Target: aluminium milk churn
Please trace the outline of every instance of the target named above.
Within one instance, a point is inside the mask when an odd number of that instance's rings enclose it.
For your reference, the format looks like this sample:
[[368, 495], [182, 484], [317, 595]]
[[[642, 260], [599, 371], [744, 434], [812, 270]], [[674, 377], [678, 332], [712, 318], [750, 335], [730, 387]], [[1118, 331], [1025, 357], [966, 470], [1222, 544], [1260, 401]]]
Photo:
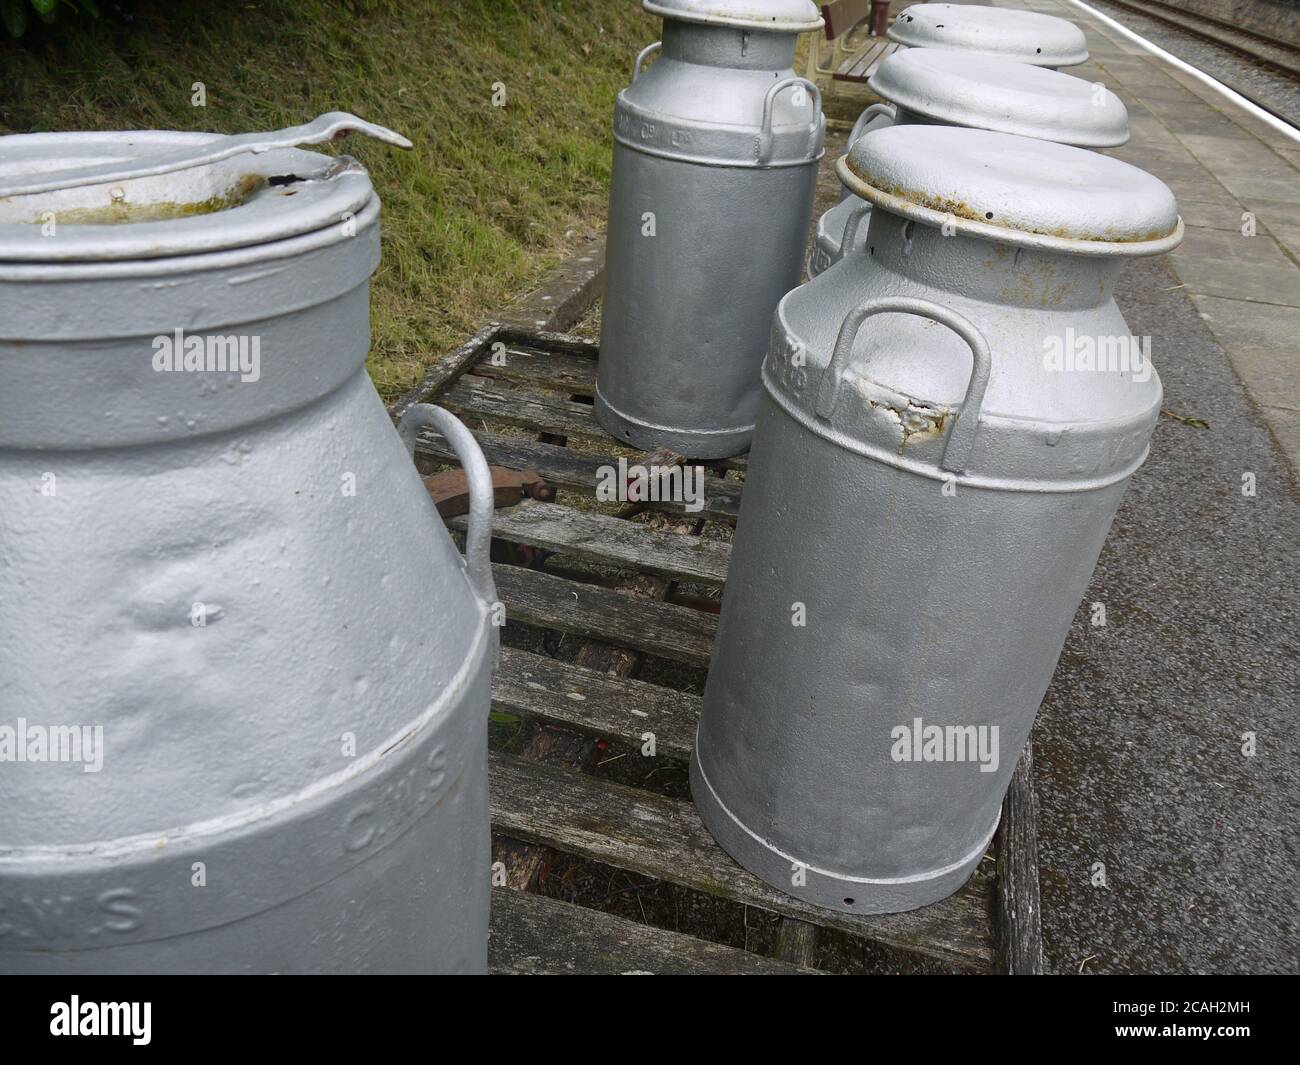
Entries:
[[[644, 449], [666, 448], [697, 459], [726, 457], [748, 449], [758, 402], [759, 374], [772, 314], [780, 297], [799, 282], [824, 132], [819, 91], [791, 70], [797, 35], [823, 24], [812, 0], [645, 0], [645, 9], [664, 18], [662, 42], [645, 48], [634, 64], [633, 82], [617, 98], [607, 241], [605, 289], [595, 412], [603, 427], [618, 439]], [[656, 50], [659, 59], [642, 72], [644, 60]]]
[[[1128, 140], [1127, 110], [1121, 100], [1102, 85], [1048, 69], [973, 53], [927, 48], [901, 50], [883, 62], [868, 84], [894, 108], [892, 124], [931, 123], [993, 130], [1092, 148], [1112, 147]], [[846, 190], [845, 198], [821, 216], [807, 270], [812, 278], [843, 257], [846, 235], [850, 255], [862, 250], [871, 205]]]
[[859, 912], [898, 912], [934, 901], [958, 889], [979, 862], [999, 821], [1001, 801], [1128, 479], [1145, 459], [1162, 387], [1112, 299], [1126, 257], [1166, 251], [1183, 236], [1174, 199], [1163, 183], [1126, 163], [1073, 147], [994, 132], [904, 124], [863, 136], [839, 164], [841, 177], [873, 205], [866, 254], [850, 257], [781, 300], [763, 370], [764, 392], [691, 768], [692, 792], [705, 823], [733, 858], [771, 884], [817, 905]]
[[[17, 135], [0, 139], [0, 752], [0, 972], [74, 974], [140, 972], [414, 973], [485, 970], [490, 858], [484, 734], [495, 645], [487, 555], [491, 478], [467, 430], [439, 408], [414, 407], [397, 433], [367, 375], [369, 278], [380, 260], [379, 203], [367, 173], [352, 159], [297, 149], [355, 130], [409, 148], [403, 137], [334, 112], [293, 130], [236, 136], [156, 131]], [[465, 565], [423, 488], [408, 449], [422, 424], [435, 424], [464, 458], [476, 502]]]
[[[1087, 62], [1088, 54], [1084, 33], [1070, 21], [1035, 12], [978, 5], [932, 3], [913, 5], [900, 12], [886, 36], [911, 48], [933, 48], [965, 51], [989, 57], [1053, 69]], [[846, 143], [851, 146], [861, 134], [893, 123], [894, 107], [888, 103], [876, 103], [863, 110]], [[974, 122], [952, 121], [943, 123], [986, 128]]]

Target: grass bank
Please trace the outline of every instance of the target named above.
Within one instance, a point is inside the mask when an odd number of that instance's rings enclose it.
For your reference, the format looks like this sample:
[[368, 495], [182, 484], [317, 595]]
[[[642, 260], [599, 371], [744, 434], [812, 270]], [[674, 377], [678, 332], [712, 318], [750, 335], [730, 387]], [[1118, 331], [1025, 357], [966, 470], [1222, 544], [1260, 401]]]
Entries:
[[[387, 399], [415, 382], [423, 370], [593, 231], [602, 228], [608, 181], [613, 100], [638, 49], [658, 36], [658, 25], [632, 0], [458, 0], [453, 2], [305, 0], [129, 2], [102, 5], [98, 21], [66, 15], [54, 27], [35, 26], [20, 43], [0, 37], [0, 126], [5, 133], [81, 129], [165, 128], [237, 132], [294, 125], [327, 110], [346, 110], [401, 131], [415, 142], [415, 151], [403, 154], [354, 137], [345, 143], [370, 169], [384, 204], [384, 260], [374, 280], [371, 376]], [[194, 82], [205, 84], [206, 107], [192, 105]], [[494, 85], [504, 85], [506, 106], [493, 106]]]

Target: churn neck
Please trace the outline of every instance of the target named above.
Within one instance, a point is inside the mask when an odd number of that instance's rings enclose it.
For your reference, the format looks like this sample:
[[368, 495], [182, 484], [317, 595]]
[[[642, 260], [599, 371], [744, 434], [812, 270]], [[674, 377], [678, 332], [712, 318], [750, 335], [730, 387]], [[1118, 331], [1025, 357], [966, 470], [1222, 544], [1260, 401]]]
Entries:
[[942, 229], [878, 208], [871, 212], [864, 255], [859, 257], [862, 269], [890, 273], [906, 281], [997, 305], [1060, 310], [1102, 307], [1111, 300], [1127, 259], [1076, 255], [1069, 252], [1011, 246], [960, 233], [947, 233]]
[[662, 57], [697, 65], [756, 70], [786, 70], [793, 64], [797, 35], [785, 32], [774, 32], [734, 26], [703, 24], [665, 18], [662, 37]]

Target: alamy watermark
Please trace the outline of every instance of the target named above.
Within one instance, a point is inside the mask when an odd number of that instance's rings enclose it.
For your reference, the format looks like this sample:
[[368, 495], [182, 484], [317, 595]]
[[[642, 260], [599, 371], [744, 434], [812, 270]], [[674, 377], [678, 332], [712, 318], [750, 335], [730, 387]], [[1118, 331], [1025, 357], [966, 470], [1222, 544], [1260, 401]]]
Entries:
[[1135, 382], [1144, 383], [1150, 379], [1152, 371], [1150, 358], [1151, 338], [1122, 335], [1109, 336], [1077, 335], [1072, 327], [1066, 327], [1063, 336], [1051, 335], [1044, 337], [1043, 367], [1050, 372], [1122, 372], [1131, 373]]
[[996, 772], [1000, 762], [1000, 727], [996, 725], [926, 725], [918, 716], [910, 724], [897, 725], [889, 732], [893, 743], [890, 754], [893, 762], [978, 762], [980, 772], [987, 773]]
[[176, 328], [171, 336], [164, 334], [153, 337], [152, 346], [154, 351], [152, 365], [155, 372], [210, 372], [238, 374], [242, 382], [254, 382], [260, 379], [260, 336], [186, 335], [182, 328]]
[[629, 465], [627, 459], [620, 457], [616, 466], [606, 464], [597, 468], [596, 497], [599, 502], [674, 502], [683, 504], [685, 511], [696, 513], [706, 506], [704, 494], [704, 470], [702, 466], [662, 465]]
[[51, 1036], [94, 1036], [131, 1037], [133, 1045], [148, 1045], [151, 1041], [151, 1002], [82, 1002], [78, 995], [71, 995], [69, 1001], [55, 1001], [50, 1008], [51, 1017], [49, 1028]]
[[39, 763], [48, 762], [81, 763], [83, 772], [99, 773], [104, 765], [103, 725], [50, 725], [30, 724], [24, 717], [18, 717], [16, 726], [0, 725], [0, 762], [24, 762]]

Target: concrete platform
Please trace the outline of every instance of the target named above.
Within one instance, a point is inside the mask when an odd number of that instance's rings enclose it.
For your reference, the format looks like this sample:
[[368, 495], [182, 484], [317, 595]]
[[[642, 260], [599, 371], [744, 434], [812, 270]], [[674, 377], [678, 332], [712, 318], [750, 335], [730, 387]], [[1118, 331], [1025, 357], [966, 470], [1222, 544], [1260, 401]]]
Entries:
[[[1091, 60], [1067, 72], [1104, 83], [1122, 98], [1130, 112], [1132, 137], [1126, 146], [1107, 152], [1158, 175], [1175, 192], [1188, 229], [1186, 242], [1169, 257], [1171, 267], [1232, 364], [1293, 467], [1300, 468], [1300, 382], [1295, 369], [1300, 356], [1300, 145], [1203, 83], [1152, 54], [1065, 0], [995, 0], [997, 6], [1026, 8], [1072, 20], [1087, 32]], [[1156, 336], [1156, 366], [1163, 366]], [[1245, 235], [1253, 219], [1254, 236]]]
[[[1165, 383], [1167, 411], [1205, 424], [1162, 418], [1147, 464], [1134, 479], [1073, 629], [1035, 728], [1044, 926], [1049, 969], [1059, 972], [1296, 972], [1300, 965], [1300, 744], [1298, 727], [1296, 532], [1300, 525], [1294, 478], [1300, 456], [1300, 145], [1065, 1], [1002, 2], [1068, 18], [1086, 30], [1093, 59], [1070, 73], [1103, 81], [1123, 98], [1132, 115], [1132, 141], [1112, 153], [1158, 175], [1176, 191], [1187, 228], [1187, 242], [1166, 258], [1133, 263], [1119, 302], [1134, 333], [1153, 336], [1153, 358]], [[1089, 624], [1092, 602], [1106, 603], [1106, 627]], [[1254, 473], [1256, 496], [1242, 495], [1242, 477]], [[1255, 755], [1241, 753], [1247, 732], [1255, 735]], [[1255, 236], [1243, 235], [1246, 212], [1254, 214]]]
[[[1300, 527], [1295, 468], [1300, 459], [1300, 150], [1283, 136], [1063, 1], [1002, 2], [1068, 18], [1086, 30], [1093, 60], [1070, 72], [1107, 83], [1131, 108], [1133, 138], [1115, 154], [1158, 175], [1176, 191], [1188, 231], [1188, 242], [1172, 255], [1130, 264], [1118, 299], [1133, 333], [1153, 337], [1153, 359], [1165, 384], [1167, 413], [1156, 429], [1150, 461], [1135, 475], [1068, 640], [1034, 730], [1044, 934], [1048, 970], [1060, 973], [1300, 971], [1300, 672], [1297, 668], [1296, 532]], [[819, 211], [837, 198], [832, 162], [843, 150], [843, 131], [829, 142], [819, 193]], [[1106, 626], [1090, 624], [1092, 603], [1106, 604]], [[1242, 235], [1242, 214], [1255, 213], [1256, 236]], [[1245, 474], [1254, 475], [1255, 496], [1241, 492]], [[1254, 734], [1255, 754], [1242, 754], [1247, 734]]]

